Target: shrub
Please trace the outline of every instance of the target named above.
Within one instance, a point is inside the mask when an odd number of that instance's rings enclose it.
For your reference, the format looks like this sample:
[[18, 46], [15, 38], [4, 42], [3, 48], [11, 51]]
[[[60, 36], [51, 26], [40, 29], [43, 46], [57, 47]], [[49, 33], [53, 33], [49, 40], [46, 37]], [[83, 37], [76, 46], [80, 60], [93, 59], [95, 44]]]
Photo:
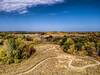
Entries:
[[64, 41], [62, 39], [58, 41], [60, 42], [58, 43], [60, 46], [64, 45]]
[[25, 37], [26, 41], [32, 41], [32, 37], [28, 36]]
[[20, 59], [14, 59], [14, 63], [19, 63], [23, 60]]
[[60, 42], [61, 38], [57, 36], [53, 37], [51, 41], [56, 44], [60, 44]]
[[5, 58], [6, 56], [6, 51], [2, 48], [0, 48], [0, 58], [1, 60]]
[[63, 43], [67, 40], [67, 37], [65, 35], [62, 40], [62, 44]]
[[19, 50], [14, 50], [13, 53], [14, 59], [21, 59], [21, 51]]
[[13, 38], [12, 34], [6, 34], [5, 39], [8, 39]]
[[32, 42], [34, 45], [39, 44], [41, 43], [41, 39], [37, 37], [36, 39], [34, 36]]
[[18, 37], [15, 41], [16, 43], [17, 49], [21, 49], [19, 50], [23, 49], [24, 45], [25, 47], [25, 42], [23, 41], [26, 41], [22, 38]]
[[100, 41], [98, 41], [96, 45], [97, 45], [96, 49], [97, 47], [97, 55], [100, 56]]
[[89, 56], [92, 56], [97, 53], [96, 52], [95, 43], [93, 42], [86, 42], [85, 44], [84, 42], [85, 49], [88, 53]]
[[75, 44], [75, 46], [77, 50], [81, 50], [81, 49], [83, 45], [83, 44], [79, 42]]
[[74, 44], [74, 40], [70, 38], [67, 38], [67, 42], [66, 40], [65, 44], [70, 45]]
[[25, 50], [22, 54], [22, 58], [25, 59], [29, 58], [30, 56], [28, 52], [26, 51]]
[[18, 36], [18, 38], [25, 39], [25, 35], [21, 34]]
[[16, 45], [15, 40], [14, 38], [11, 38], [7, 40], [8, 51], [9, 50], [15, 50], [16, 49]]
[[71, 54], [76, 54], [77, 50], [75, 49], [75, 45], [73, 44], [74, 45], [70, 45], [70, 48], [66, 51]]
[[88, 54], [89, 53], [85, 50], [81, 51], [78, 52], [80, 56], [87, 56]]
[[2, 39], [2, 36], [0, 34], [0, 39]]
[[9, 64], [14, 63], [14, 59], [12, 58], [7, 58], [6, 63]]
[[0, 45], [3, 45], [3, 39], [0, 39]]
[[31, 55], [37, 51], [34, 49], [34, 44], [30, 44], [28, 50], [30, 55]]
[[46, 37], [46, 39], [48, 42], [52, 42], [53, 40], [52, 41], [53, 37], [54, 36], [50, 35]]
[[29, 58], [34, 52], [35, 54], [34, 44], [28, 44], [26, 45], [23, 40], [20, 39], [22, 38], [17, 38], [16, 40], [12, 38], [11, 38], [7, 40], [7, 56], [6, 60], [3, 61], [7, 61], [8, 64], [16, 62], [15, 63], [21, 62], [20, 61], [23, 59]]
[[69, 50], [70, 45], [65, 44], [67, 45], [62, 45], [64, 53], [65, 52], [67, 52], [68, 48]]

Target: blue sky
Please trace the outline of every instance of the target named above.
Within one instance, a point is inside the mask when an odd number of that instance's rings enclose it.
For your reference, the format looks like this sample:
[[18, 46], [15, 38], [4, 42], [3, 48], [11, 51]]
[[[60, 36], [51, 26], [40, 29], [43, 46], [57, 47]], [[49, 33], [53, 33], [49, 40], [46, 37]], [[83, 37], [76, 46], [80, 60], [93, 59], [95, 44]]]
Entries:
[[[24, 7], [16, 6], [16, 8], [12, 6], [8, 8], [4, 4], [2, 5], [1, 3], [2, 10], [0, 7], [0, 31], [100, 31], [100, 0], [57, 0], [62, 2], [56, 2], [54, 1], [54, 3], [50, 2], [52, 3], [45, 2], [45, 4], [41, 4], [41, 2], [37, 2], [37, 6], [36, 4], [35, 6], [36, 2], [31, 6], [29, 7]], [[18, 8], [19, 7], [21, 8]]]

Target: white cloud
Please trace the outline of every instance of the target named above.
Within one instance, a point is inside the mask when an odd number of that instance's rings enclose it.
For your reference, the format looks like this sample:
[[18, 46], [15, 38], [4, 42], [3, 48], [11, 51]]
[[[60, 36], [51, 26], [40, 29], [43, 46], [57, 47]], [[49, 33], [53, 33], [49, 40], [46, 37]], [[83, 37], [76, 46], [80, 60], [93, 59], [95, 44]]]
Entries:
[[49, 5], [54, 4], [64, 2], [64, 0], [0, 0], [0, 11], [11, 12], [15, 12], [16, 11], [22, 14], [28, 12], [27, 9], [27, 8], [31, 8], [30, 7], [39, 5], [44, 4], [42, 5], [47, 4]]

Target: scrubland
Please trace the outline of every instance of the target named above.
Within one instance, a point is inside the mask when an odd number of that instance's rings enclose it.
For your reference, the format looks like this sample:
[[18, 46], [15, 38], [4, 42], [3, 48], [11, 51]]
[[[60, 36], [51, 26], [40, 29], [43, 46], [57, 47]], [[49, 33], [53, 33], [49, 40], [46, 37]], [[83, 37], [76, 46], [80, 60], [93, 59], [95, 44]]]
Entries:
[[100, 73], [100, 32], [33, 32], [0, 32], [0, 75], [99, 75]]

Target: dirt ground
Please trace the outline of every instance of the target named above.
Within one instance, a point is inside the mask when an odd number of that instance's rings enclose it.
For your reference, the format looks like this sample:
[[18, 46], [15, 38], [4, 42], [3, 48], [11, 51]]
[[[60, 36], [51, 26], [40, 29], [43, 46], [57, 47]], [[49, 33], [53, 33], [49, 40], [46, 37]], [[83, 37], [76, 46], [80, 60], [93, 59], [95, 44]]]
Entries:
[[35, 54], [31, 57], [29, 59], [25, 60], [18, 64], [4, 65], [0, 65], [0, 75], [100, 75], [100, 62], [93, 59], [94, 58], [86, 57], [81, 57], [68, 54], [63, 52], [63, 51], [60, 47], [60, 46], [53, 44], [40, 44], [36, 46], [35, 45], [36, 50], [37, 50]]

